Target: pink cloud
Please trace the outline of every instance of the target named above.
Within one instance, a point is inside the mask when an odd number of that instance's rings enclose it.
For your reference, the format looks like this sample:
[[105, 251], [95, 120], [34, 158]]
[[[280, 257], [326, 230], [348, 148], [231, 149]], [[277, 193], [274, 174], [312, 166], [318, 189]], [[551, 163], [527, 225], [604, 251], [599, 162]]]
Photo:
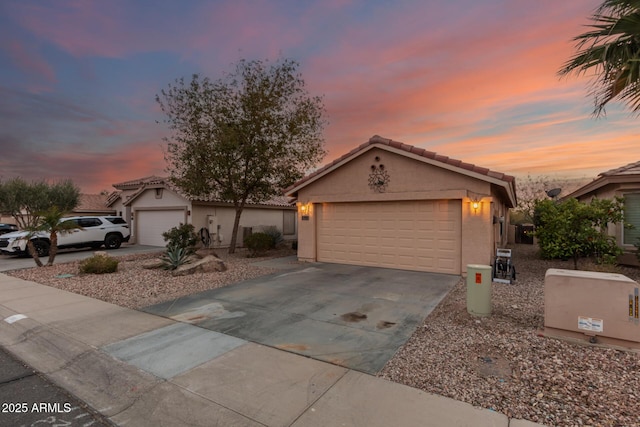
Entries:
[[20, 70], [28, 75], [32, 76], [33, 80], [29, 84], [29, 88], [31, 92], [36, 93], [49, 90], [51, 85], [56, 82], [56, 76], [53, 67], [42, 57], [34, 46], [28, 46], [24, 43], [16, 39], [11, 39], [6, 42], [6, 47], [13, 62], [17, 65]]
[[[583, 164], [594, 168], [599, 157], [606, 164], [626, 163], [620, 152], [629, 149], [630, 140], [622, 135], [628, 130], [605, 131], [603, 126], [585, 126], [585, 79], [559, 80], [555, 72], [574, 51], [570, 39], [582, 31], [599, 0], [540, 1], [536, 3], [514, 2], [430, 2], [366, 7], [367, 17], [353, 15], [365, 7], [360, 3], [338, 0], [293, 6], [296, 17], [289, 16], [281, 4], [269, 2], [197, 2], [178, 16], [164, 16], [161, 9], [142, 12], [119, 2], [73, 2], [54, 8], [25, 3], [17, 12], [26, 27], [75, 56], [125, 57], [132, 54], [159, 51], [176, 53], [183, 60], [214, 79], [239, 58], [276, 58], [279, 54], [301, 60], [304, 77], [312, 94], [324, 94], [330, 123], [325, 132], [329, 161], [377, 134], [509, 173], [549, 168], [571, 171]], [[160, 141], [161, 132], [132, 119], [97, 127], [97, 136], [116, 140], [124, 134], [131, 142], [127, 148], [118, 148], [101, 158], [106, 166], [95, 171], [104, 180], [119, 181], [123, 170], [133, 178], [165, 168], [157, 153], [146, 159], [144, 153]], [[126, 94], [114, 94], [118, 101], [146, 114], [162, 117], [156, 104], [141, 98], [163, 88], [167, 82], [143, 81]], [[15, 60], [31, 72], [55, 78], [53, 71], [29, 57]], [[558, 160], [543, 158], [553, 145], [558, 147]], [[605, 154], [596, 146], [609, 143], [612, 151]], [[82, 163], [80, 159], [65, 155], [65, 159], [74, 164]], [[22, 45], [12, 54], [17, 58], [26, 51]], [[118, 161], [127, 168], [117, 168]]]
[[[545, 7], [544, 3], [523, 11], [527, 16], [504, 17], [505, 24], [482, 18], [494, 11], [483, 11], [481, 6], [456, 23], [459, 32], [446, 28], [438, 28], [438, 22], [429, 27], [428, 36], [404, 37], [415, 29], [411, 20], [388, 18], [378, 24], [366, 23], [386, 34], [368, 42], [361, 40], [372, 34], [359, 27], [348, 31], [343, 44], [333, 47], [329, 55], [313, 58], [308, 67], [315, 90], [325, 93], [331, 124], [326, 133], [330, 156], [344, 153], [375, 133], [421, 146], [437, 145], [445, 155], [473, 154], [472, 150], [460, 147], [491, 147], [491, 151], [502, 150], [514, 145], [502, 144], [500, 133], [482, 138], [472, 136], [482, 121], [502, 121], [508, 117], [515, 126], [528, 133], [526, 126], [509, 116], [511, 110], [535, 103], [557, 105], [584, 100], [583, 82], [568, 82], [559, 80], [555, 72], [572, 53], [571, 38], [580, 32], [592, 8], [576, 2], [565, 2], [559, 7]], [[569, 120], [555, 117], [550, 123], [534, 125], [542, 129], [553, 128], [555, 120]], [[468, 138], [457, 144], [447, 142], [456, 138]], [[424, 16], [417, 9], [413, 16]], [[584, 14], [575, 13], [583, 8]]]

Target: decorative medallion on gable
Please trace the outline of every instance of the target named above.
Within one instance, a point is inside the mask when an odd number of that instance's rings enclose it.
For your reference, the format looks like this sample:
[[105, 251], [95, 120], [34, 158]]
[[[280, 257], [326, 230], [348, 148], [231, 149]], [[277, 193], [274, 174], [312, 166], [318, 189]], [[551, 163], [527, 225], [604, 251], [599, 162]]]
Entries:
[[390, 181], [390, 176], [385, 168], [384, 164], [380, 164], [380, 157], [376, 156], [375, 158], [376, 164], [371, 165], [371, 172], [369, 175], [369, 186], [372, 190], [376, 192], [381, 193], [385, 192]]

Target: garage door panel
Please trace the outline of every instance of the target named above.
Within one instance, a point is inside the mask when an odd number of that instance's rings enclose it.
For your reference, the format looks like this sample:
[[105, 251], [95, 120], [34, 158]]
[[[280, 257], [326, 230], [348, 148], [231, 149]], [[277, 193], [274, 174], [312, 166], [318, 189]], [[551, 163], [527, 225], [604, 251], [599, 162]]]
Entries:
[[137, 243], [144, 245], [159, 246], [167, 245], [162, 236], [163, 233], [185, 221], [185, 210], [162, 210], [136, 211], [136, 223], [135, 221]]
[[340, 203], [322, 205], [318, 217], [318, 260], [327, 262], [350, 263], [354, 264], [460, 274], [461, 201], [399, 201], [393, 202]]

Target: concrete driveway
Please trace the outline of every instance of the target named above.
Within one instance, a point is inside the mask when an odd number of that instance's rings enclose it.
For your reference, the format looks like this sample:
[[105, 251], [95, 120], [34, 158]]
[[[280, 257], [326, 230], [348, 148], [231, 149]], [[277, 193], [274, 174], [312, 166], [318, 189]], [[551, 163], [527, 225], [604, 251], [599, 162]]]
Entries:
[[[0, 254], [0, 272], [35, 267], [36, 265], [31, 257]], [[65, 249], [60, 251], [56, 256], [54, 264], [81, 260], [93, 256], [96, 249], [86, 248], [81, 249]], [[156, 252], [166, 249], [163, 247], [129, 244], [123, 244], [119, 249], [106, 251], [108, 254], [114, 256], [122, 256], [132, 254]], [[40, 260], [46, 263], [48, 257], [44, 257]], [[97, 250], [104, 251], [104, 247]]]
[[270, 266], [288, 268], [283, 272], [196, 294], [146, 308], [146, 312], [197, 325], [204, 328], [371, 374], [377, 373], [459, 280], [459, 276], [347, 265], [318, 263], [308, 264], [291, 264], [291, 259], [269, 260]]

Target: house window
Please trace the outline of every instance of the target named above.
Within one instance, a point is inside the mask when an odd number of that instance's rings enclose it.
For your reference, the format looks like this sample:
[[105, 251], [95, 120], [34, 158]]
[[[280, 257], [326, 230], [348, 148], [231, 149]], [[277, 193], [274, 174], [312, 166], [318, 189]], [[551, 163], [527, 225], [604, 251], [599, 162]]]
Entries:
[[156, 188], [155, 191], [155, 198], [157, 199], [161, 199], [162, 197], [163, 189], [161, 188]]
[[638, 243], [638, 239], [640, 236], [640, 193], [624, 194], [624, 218], [625, 224], [632, 224], [632, 228], [623, 227], [623, 243], [626, 245], [631, 245]]
[[283, 235], [291, 235], [295, 234], [295, 223], [297, 211], [285, 210], [283, 213]]

